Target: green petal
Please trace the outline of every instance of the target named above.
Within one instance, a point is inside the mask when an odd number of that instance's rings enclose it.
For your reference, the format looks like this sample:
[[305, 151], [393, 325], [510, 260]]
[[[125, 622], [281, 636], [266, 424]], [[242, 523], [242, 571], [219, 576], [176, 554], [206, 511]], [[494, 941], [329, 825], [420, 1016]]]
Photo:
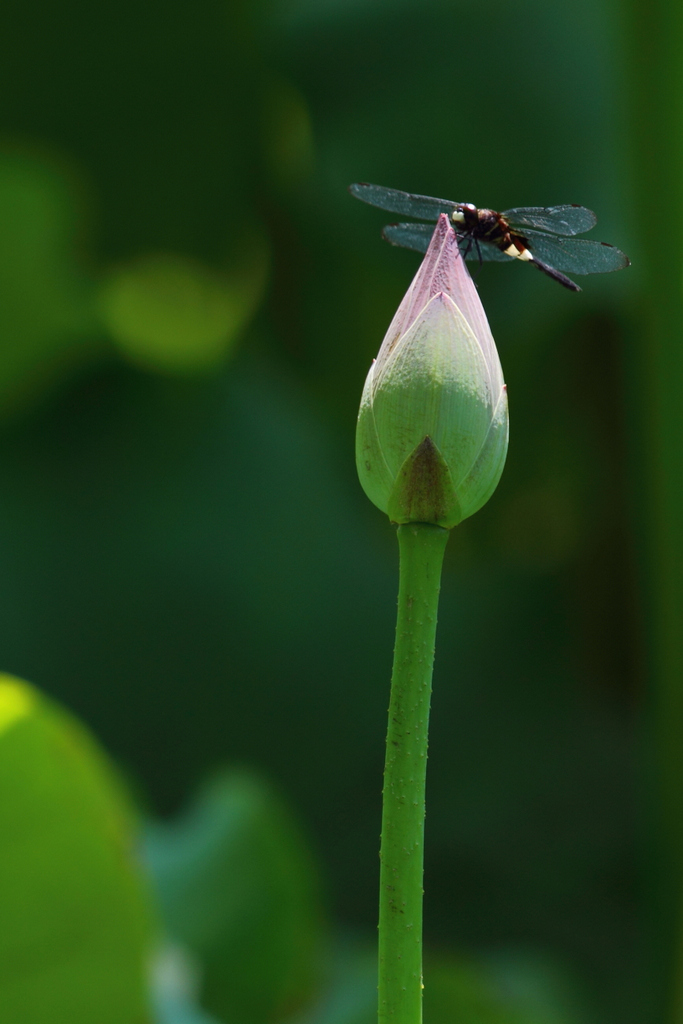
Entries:
[[359, 479], [368, 498], [382, 511], [387, 512], [387, 501], [392, 489], [394, 477], [389, 468], [384, 457], [377, 430], [373, 408], [372, 394], [376, 365], [373, 361], [364, 386], [358, 418], [356, 434], [356, 462]]
[[480, 346], [464, 317], [449, 297], [441, 293], [431, 300], [399, 343], [375, 379], [373, 408], [376, 428], [388, 466], [394, 476], [399, 472], [407, 456], [428, 436], [434, 441], [446, 461], [453, 479], [462, 478], [474, 462], [488, 433], [494, 406], [489, 380], [489, 371]]
[[501, 477], [507, 454], [509, 427], [507, 408], [507, 390], [503, 388], [490, 427], [479, 454], [464, 480], [458, 486], [458, 492], [462, 498], [462, 519], [469, 517], [481, 508], [491, 497]]

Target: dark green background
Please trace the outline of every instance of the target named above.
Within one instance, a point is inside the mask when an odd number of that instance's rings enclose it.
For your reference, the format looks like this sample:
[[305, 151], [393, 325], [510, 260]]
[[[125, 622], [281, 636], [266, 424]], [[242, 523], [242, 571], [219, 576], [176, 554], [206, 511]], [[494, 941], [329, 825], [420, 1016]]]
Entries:
[[[358, 488], [353, 461], [354, 423], [364, 375], [419, 259], [380, 242], [385, 215], [355, 202], [345, 191], [350, 181], [365, 180], [496, 208], [575, 202], [598, 212], [596, 236], [625, 248], [635, 264], [624, 274], [583, 279], [577, 296], [521, 265], [485, 265], [476, 278], [509, 383], [511, 443], [504, 479], [487, 507], [455, 530], [447, 552], [435, 677], [427, 819], [426, 940], [433, 949], [542, 951], [564, 966], [603, 1021], [642, 1022], [661, 1003], [665, 982], [649, 982], [642, 934], [658, 903], [646, 881], [658, 873], [657, 782], [643, 754], [650, 693], [668, 672], [647, 669], [666, 645], [648, 623], [666, 605], [675, 637], [676, 594], [662, 596], [650, 523], [669, 518], [646, 481], [657, 435], [656, 387], [674, 385], [675, 365], [655, 385], [644, 371], [643, 309], [657, 302], [657, 238], [671, 239], [666, 194], [642, 196], [645, 162], [654, 181], [662, 154], [642, 151], [649, 70], [658, 67], [657, 37], [634, 69], [638, 6], [611, 2], [348, 0], [49, 3], [6, 1], [0, 21], [0, 644], [2, 666], [59, 698], [90, 725], [155, 813], [175, 811], [210, 770], [223, 763], [255, 766], [275, 781], [304, 824], [321, 868], [333, 921], [371, 935], [375, 923], [381, 775], [397, 573], [394, 531]], [[195, 357], [190, 323], [181, 367], [123, 343], [103, 310], [108, 281], [151, 253], [176, 254], [207, 279], [255, 293], [244, 323], [215, 358]], [[649, 243], [642, 224], [655, 209], [661, 231]], [[671, 137], [668, 109], [658, 105], [662, 134]], [[675, 256], [671, 308], [680, 303]]]

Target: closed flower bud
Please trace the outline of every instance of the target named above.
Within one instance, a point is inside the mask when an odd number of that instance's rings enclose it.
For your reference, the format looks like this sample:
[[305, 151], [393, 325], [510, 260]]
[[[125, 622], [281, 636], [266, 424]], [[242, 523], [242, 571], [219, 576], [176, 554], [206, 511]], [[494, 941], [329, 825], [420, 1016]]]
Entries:
[[457, 237], [445, 214], [441, 216], [422, 264], [394, 317], [364, 386], [357, 428], [356, 455], [359, 478], [368, 497], [396, 523], [425, 522], [451, 528], [481, 508], [494, 491], [503, 470], [508, 442], [507, 396], [499, 358], [479, 296], [460, 255]]

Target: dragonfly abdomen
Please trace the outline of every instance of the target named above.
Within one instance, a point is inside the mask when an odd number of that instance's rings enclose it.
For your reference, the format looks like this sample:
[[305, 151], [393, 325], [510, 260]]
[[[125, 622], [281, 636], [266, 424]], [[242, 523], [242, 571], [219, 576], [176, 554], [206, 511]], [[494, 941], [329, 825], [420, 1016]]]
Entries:
[[575, 291], [581, 290], [573, 281], [553, 267], [538, 259], [528, 246], [527, 239], [520, 233], [511, 229], [507, 221], [500, 213], [490, 210], [475, 210], [476, 218], [470, 213], [469, 219], [472, 226], [468, 229], [472, 237], [494, 245], [507, 256], [530, 263], [568, 289]]

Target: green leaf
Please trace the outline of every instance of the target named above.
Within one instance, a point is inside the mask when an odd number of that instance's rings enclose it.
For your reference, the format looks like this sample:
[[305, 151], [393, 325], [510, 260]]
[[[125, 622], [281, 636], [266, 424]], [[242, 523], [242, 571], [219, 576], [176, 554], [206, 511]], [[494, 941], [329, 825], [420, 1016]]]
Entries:
[[198, 974], [197, 966], [184, 948], [176, 945], [166, 944], [159, 951], [155, 960], [152, 978], [153, 999], [155, 1010], [155, 1024], [220, 1024], [214, 1016], [209, 1017], [200, 1007], [197, 1000]]
[[26, 684], [5, 675], [0, 680], [0, 1018], [12, 1024], [144, 1024], [149, 1020], [145, 976], [147, 967], [149, 918], [132, 852], [130, 821], [125, 804], [104, 758], [82, 726]]
[[441, 956], [428, 961], [425, 972], [425, 1019], [428, 1024], [448, 1024], [456, 1019], [461, 1024], [592, 1024], [596, 1019], [572, 974], [548, 957], [511, 950], [479, 959]]
[[286, 808], [264, 783], [245, 772], [223, 774], [206, 787], [193, 807], [174, 823], [151, 826], [146, 845], [148, 862], [156, 885], [165, 925], [172, 940], [187, 946], [200, 960], [203, 970], [202, 1006], [230, 1024], [266, 1024], [298, 1008], [309, 999], [318, 974], [322, 935], [317, 879], [309, 853]]
[[[425, 965], [424, 1024], [570, 1024], [594, 1024], [597, 1018], [573, 976], [551, 958], [513, 950], [490, 956], [470, 957], [450, 954], [427, 955]], [[377, 1017], [377, 951], [363, 944], [346, 942], [338, 944], [331, 962], [327, 982], [317, 1002], [290, 1019], [286, 1024], [375, 1024]]]
[[4, 147], [0, 152], [0, 221], [3, 227], [0, 236], [0, 335], [3, 341], [0, 351], [0, 416], [16, 411], [71, 369], [93, 358], [101, 349], [95, 340], [88, 340], [94, 320], [91, 308], [91, 287], [77, 260], [77, 241], [82, 213], [82, 197], [58, 164]]
[[195, 259], [172, 252], [148, 253], [110, 270], [101, 287], [98, 305], [105, 325], [124, 356], [143, 368], [176, 374], [199, 373], [213, 370], [224, 362], [261, 300], [267, 274], [268, 252], [265, 243], [255, 230], [242, 241], [240, 268], [218, 272]]

